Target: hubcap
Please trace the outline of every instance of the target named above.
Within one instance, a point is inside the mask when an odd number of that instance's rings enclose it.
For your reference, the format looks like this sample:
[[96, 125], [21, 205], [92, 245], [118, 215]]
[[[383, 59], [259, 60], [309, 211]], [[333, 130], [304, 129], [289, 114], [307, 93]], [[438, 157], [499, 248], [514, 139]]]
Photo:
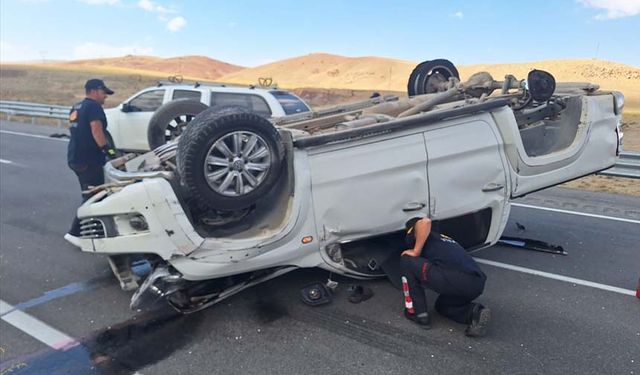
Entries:
[[431, 71], [431, 75], [430, 75], [425, 83], [425, 93], [434, 93], [438, 92], [443, 83], [448, 82], [448, 76], [453, 76], [452, 74], [448, 74], [449, 72], [443, 69], [438, 67]]
[[236, 131], [225, 135], [215, 141], [208, 151], [204, 164], [204, 172], [208, 184], [215, 192], [225, 196], [235, 197], [244, 195], [254, 190], [262, 183], [270, 169], [270, 163], [272, 156], [272, 151], [265, 140], [259, 135], [249, 131]]

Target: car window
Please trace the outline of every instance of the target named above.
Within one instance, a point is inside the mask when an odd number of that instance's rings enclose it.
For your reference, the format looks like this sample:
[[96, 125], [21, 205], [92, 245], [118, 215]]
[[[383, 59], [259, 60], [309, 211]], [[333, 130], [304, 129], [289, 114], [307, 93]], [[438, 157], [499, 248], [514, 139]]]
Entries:
[[175, 90], [174, 89], [172, 98], [173, 100], [180, 99], [192, 99], [200, 101], [201, 99], [201, 93], [200, 91], [188, 90]]
[[129, 103], [133, 112], [152, 112], [159, 108], [162, 104], [165, 90], [163, 89], [157, 89], [159, 90], [148, 91], [141, 94], [136, 97], [129, 102]]
[[283, 108], [286, 115], [308, 112], [310, 111], [309, 107], [301, 100], [295, 96], [285, 91], [270, 91], [271, 94], [276, 98]]
[[268, 105], [264, 99], [258, 95], [248, 94], [226, 93], [212, 92], [210, 106], [213, 108], [218, 108], [220, 109], [230, 107], [239, 107], [262, 116], [267, 117], [271, 117], [271, 111]]

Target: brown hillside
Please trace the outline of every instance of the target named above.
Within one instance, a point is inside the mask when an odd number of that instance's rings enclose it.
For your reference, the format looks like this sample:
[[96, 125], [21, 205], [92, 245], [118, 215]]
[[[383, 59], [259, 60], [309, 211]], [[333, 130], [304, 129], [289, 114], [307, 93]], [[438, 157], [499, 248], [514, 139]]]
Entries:
[[169, 58], [161, 58], [149, 56], [138, 56], [128, 55], [123, 57], [87, 60], [81, 60], [48, 64], [60, 68], [89, 69], [93, 67], [102, 69], [102, 71], [110, 69], [119, 70], [123, 69], [161, 73], [168, 75], [181, 75], [185, 77], [196, 77], [202, 79], [217, 79], [222, 76], [244, 69], [244, 67], [239, 66], [212, 59], [204, 56], [185, 56]]
[[222, 81], [233, 83], [248, 84], [257, 82], [259, 77], [271, 77], [275, 83], [283, 87], [306, 87], [352, 89], [369, 89], [405, 91], [407, 77], [416, 64], [414, 62], [375, 57], [346, 57], [322, 53], [316, 53], [284, 60], [232, 73], [221, 78]]
[[[155, 63], [162, 60], [162, 58], [151, 56], [147, 56], [127, 55], [122, 57], [95, 59], [83, 60], [63, 61], [53, 62], [44, 64], [59, 67], [95, 67], [99, 66], [102, 67], [107, 66], [131, 69], [142, 69], [149, 64]], [[31, 65], [36, 65], [38, 64], [31, 63]]]
[[[407, 79], [417, 62], [399, 60], [377, 57], [347, 57], [322, 53], [313, 53], [252, 68], [245, 68], [215, 60], [202, 56], [189, 56], [169, 58], [163, 58], [148, 56], [127, 56], [116, 58], [71, 61], [31, 65], [54, 70], [93, 72], [99, 76], [116, 75], [129, 75], [137, 80], [153, 77], [166, 77], [170, 75], [180, 75], [189, 80], [210, 80], [240, 84], [256, 84], [261, 77], [269, 77], [282, 88], [308, 88], [323, 89], [406, 92]], [[522, 63], [489, 64], [479, 65], [458, 65], [463, 80], [473, 73], [479, 71], [488, 71], [497, 79], [501, 79], [505, 74], [510, 73], [521, 79], [526, 77], [528, 71], [534, 68], [546, 70], [552, 73], [558, 81], [586, 81], [599, 84], [604, 90], [620, 90], [626, 95], [626, 113], [640, 113], [640, 68], [612, 62], [597, 60], [556, 60]], [[335, 97], [342, 97], [344, 92]]]
[[[279, 86], [288, 88], [305, 87], [346, 89], [359, 90], [381, 90], [406, 91], [407, 78], [418, 62], [405, 61], [376, 57], [365, 57], [353, 58], [320, 53], [293, 58], [235, 72], [219, 78], [222, 81], [243, 84], [255, 83], [259, 77], [271, 77]], [[521, 79], [526, 78], [527, 72], [534, 68], [550, 71], [558, 81], [586, 81], [599, 84], [602, 88], [621, 91], [626, 95], [628, 107], [640, 108], [640, 68], [612, 62], [597, 60], [552, 60], [538, 62], [476, 65], [458, 65], [462, 80], [468, 78], [470, 74], [480, 71], [488, 71], [497, 79], [501, 79], [505, 74], [510, 73]]]

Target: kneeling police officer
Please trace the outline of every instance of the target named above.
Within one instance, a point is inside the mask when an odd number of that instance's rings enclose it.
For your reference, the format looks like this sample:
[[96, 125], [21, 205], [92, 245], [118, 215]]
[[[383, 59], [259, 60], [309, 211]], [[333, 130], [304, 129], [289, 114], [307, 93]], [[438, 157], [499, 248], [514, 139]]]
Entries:
[[403, 289], [405, 293], [405, 317], [425, 328], [430, 328], [430, 321], [424, 287], [430, 289], [440, 294], [435, 303], [435, 310], [440, 314], [459, 323], [468, 324], [464, 334], [471, 337], [484, 336], [490, 317], [490, 310], [481, 304], [472, 301], [482, 294], [485, 284], [486, 276], [471, 256], [455, 241], [444, 235], [432, 230], [432, 221], [427, 218], [413, 218], [406, 223], [406, 241], [409, 249], [402, 252], [400, 264], [401, 265]]

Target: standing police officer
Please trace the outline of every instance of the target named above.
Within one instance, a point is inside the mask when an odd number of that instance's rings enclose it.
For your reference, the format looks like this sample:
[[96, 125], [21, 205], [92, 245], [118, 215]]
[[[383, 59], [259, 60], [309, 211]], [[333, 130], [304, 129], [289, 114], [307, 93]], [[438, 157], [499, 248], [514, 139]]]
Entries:
[[[68, 147], [68, 164], [77, 176], [81, 187], [83, 202], [89, 199], [93, 194], [84, 192], [91, 187], [104, 184], [104, 178], [103, 167], [107, 158], [112, 158], [116, 156], [116, 151], [109, 142], [107, 136], [107, 122], [105, 113], [102, 107], [108, 95], [115, 93], [107, 87], [101, 79], [90, 79], [85, 83], [86, 98], [72, 107], [69, 117], [70, 123], [70, 141]], [[69, 231], [63, 238], [79, 248], [80, 226], [79, 220], [76, 215]]]
[[401, 261], [403, 289], [405, 290], [405, 317], [425, 328], [429, 328], [430, 324], [424, 287], [431, 289], [440, 294], [435, 303], [435, 308], [438, 313], [455, 321], [468, 325], [464, 333], [468, 336], [484, 336], [490, 317], [490, 310], [481, 304], [471, 302], [483, 293], [486, 276], [473, 259], [460, 245], [450, 238], [432, 230], [432, 221], [427, 218], [413, 218], [406, 223], [407, 234], [406, 239], [409, 249], [402, 252]]

